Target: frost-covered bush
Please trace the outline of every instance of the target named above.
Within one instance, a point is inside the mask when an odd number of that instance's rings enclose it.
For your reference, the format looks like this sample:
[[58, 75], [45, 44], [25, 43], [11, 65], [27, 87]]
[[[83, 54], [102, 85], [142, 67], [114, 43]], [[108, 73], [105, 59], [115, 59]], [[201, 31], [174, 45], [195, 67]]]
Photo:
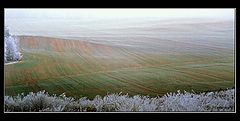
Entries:
[[4, 98], [5, 103], [5, 107], [6, 111], [63, 111], [64, 107], [74, 100], [73, 98], [69, 97], [67, 97], [63, 94], [59, 96], [54, 95], [52, 96], [51, 96], [47, 93], [45, 91], [41, 91], [36, 93], [31, 92], [27, 95], [25, 97], [23, 93], [20, 95], [12, 97], [13, 96], [5, 96], [5, 100]]
[[234, 89], [229, 90], [217, 92], [211, 92], [198, 94], [188, 93], [190, 92], [179, 93], [181, 92], [175, 93], [171, 93], [166, 95], [162, 97], [164, 101], [162, 105], [162, 111], [234, 111]]
[[169, 93], [161, 97], [151, 98], [147, 96], [134, 95], [136, 96], [131, 97], [127, 94], [123, 94], [119, 93], [115, 94], [109, 94], [103, 97], [98, 95], [92, 100], [87, 99], [87, 97], [84, 97], [77, 100], [73, 98], [64, 96], [66, 95], [64, 94], [57, 96], [55, 94], [51, 96], [47, 93], [45, 91], [41, 91], [36, 93], [31, 92], [27, 95], [22, 94], [17, 96], [5, 96], [5, 112], [16, 112], [21, 111], [25, 112], [25, 111], [29, 112], [33, 111], [48, 112], [56, 112], [60, 111], [69, 112], [90, 112], [94, 111], [101, 112], [114, 112], [116, 111], [121, 112], [136, 111], [134, 112], [141, 111], [151, 111], [151, 112], [155, 111], [159, 112], [186, 111], [209, 111], [207, 112], [214, 111], [234, 111], [235, 102], [234, 101], [235, 97], [234, 93], [235, 89], [228, 89], [228, 90], [216, 92], [200, 93], [201, 94], [190, 93], [185, 91], [182, 93], [179, 91], [175, 93]]
[[6, 62], [17, 61], [21, 60], [22, 56], [20, 52], [19, 46], [19, 42], [18, 39], [10, 34], [8, 28], [5, 27], [4, 32], [4, 61]]

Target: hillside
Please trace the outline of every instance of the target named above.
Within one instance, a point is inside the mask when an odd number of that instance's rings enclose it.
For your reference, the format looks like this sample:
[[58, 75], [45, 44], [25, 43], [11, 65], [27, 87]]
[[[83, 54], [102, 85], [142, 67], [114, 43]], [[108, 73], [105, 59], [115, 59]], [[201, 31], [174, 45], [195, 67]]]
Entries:
[[[142, 38], [141, 41], [136, 41], [135, 45], [130, 44], [133, 41], [129, 41], [129, 47], [124, 45], [120, 42], [112, 44], [102, 41], [94, 42], [96, 41], [73, 39], [75, 40], [33, 36], [19, 36], [21, 49], [24, 56], [21, 62], [16, 64], [5, 65], [5, 91], [7, 95], [15, 95], [19, 93], [32, 91], [36, 92], [44, 89], [50, 93], [60, 94], [65, 91], [68, 96], [79, 97], [85, 96], [92, 98], [98, 95], [105, 95], [108, 93], [122, 92], [132, 95], [140, 94], [154, 96], [161, 95], [178, 90], [183, 90], [199, 92], [211, 90], [230, 88], [234, 86], [233, 54], [231, 49], [227, 48], [218, 49], [218, 47], [206, 46], [182, 42], [171, 41], [160, 39]], [[101, 38], [106, 40], [106, 38]]]

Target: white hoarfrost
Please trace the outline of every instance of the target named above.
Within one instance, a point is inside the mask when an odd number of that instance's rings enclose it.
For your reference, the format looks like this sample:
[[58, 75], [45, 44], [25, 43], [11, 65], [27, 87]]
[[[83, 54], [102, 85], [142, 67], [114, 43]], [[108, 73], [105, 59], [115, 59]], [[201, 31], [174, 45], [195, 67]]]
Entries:
[[198, 94], [186, 92], [181, 93], [180, 91], [173, 93], [169, 93], [161, 97], [157, 97], [153, 98], [146, 96], [134, 95], [136, 96], [131, 97], [127, 94], [109, 94], [103, 97], [98, 95], [92, 100], [90, 100], [85, 97], [79, 99], [75, 99], [70, 97], [66, 97], [64, 93], [62, 95], [56, 96], [55, 94], [51, 96], [46, 91], [42, 91], [35, 93], [30, 92], [30, 93], [26, 95], [22, 94], [17, 96], [5, 96], [4, 100], [5, 106], [5, 111], [8, 112], [42, 112], [87, 112], [95, 111], [98, 112], [128, 112], [132, 111], [137, 112], [171, 112], [189, 112], [187, 111], [196, 112], [229, 112], [233, 112], [235, 109], [235, 97], [234, 93], [235, 89], [229, 89], [223, 91], [203, 93]]
[[11, 35], [10, 34], [8, 28], [5, 27], [4, 32], [4, 62], [6, 63], [14, 61], [18, 61], [21, 60], [22, 56], [20, 52], [19, 43], [18, 39], [15, 37]]

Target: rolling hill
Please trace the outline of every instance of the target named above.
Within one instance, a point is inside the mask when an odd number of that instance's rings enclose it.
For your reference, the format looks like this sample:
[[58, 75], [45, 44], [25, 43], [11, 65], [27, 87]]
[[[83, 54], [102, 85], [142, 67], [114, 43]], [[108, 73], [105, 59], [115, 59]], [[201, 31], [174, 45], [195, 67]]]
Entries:
[[[122, 92], [131, 95], [141, 94], [139, 95], [161, 96], [169, 92], [173, 92], [179, 90], [183, 90], [199, 92], [212, 90], [216, 90], [234, 87], [234, 54], [233, 41], [228, 41], [232, 39], [231, 30], [218, 28], [214, 28], [217, 24], [229, 29], [229, 24], [218, 23], [210, 24], [195, 24], [167, 25], [160, 28], [154, 27], [130, 28], [119, 30], [120, 34], [114, 34], [114, 29], [105, 30], [106, 36], [65, 38], [55, 37], [31, 36], [19, 36], [21, 50], [23, 54], [23, 58], [21, 62], [15, 64], [5, 65], [5, 91], [6, 95], [16, 95], [23, 92], [36, 92], [44, 90], [50, 93], [60, 94], [64, 92], [69, 96], [76, 97], [86, 96], [93, 99], [96, 95], [105, 95], [108, 93], [115, 93]], [[108, 31], [112, 31], [112, 34], [108, 34]], [[121, 33], [125, 33], [123, 37]]]

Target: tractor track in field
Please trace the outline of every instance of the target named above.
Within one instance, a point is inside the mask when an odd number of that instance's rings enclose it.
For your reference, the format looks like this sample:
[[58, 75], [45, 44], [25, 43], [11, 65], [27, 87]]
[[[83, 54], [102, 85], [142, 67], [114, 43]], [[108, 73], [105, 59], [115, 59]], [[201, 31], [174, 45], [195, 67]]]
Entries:
[[[72, 79], [75, 77], [80, 76], [97, 74], [106, 73], [111, 73], [123, 71], [138, 71], [139, 69], [150, 68], [157, 68], [169, 71], [173, 71], [185, 74], [187, 76], [192, 78], [201, 79], [194, 76], [194, 75], [198, 74], [201, 75], [208, 76], [208, 77], [220, 80], [222, 80], [222, 79], [214, 75], [210, 75], [205, 73], [195, 72], [189, 72], [181, 70], [174, 68], [176, 69], [164, 68], [166, 67], [175, 65], [179, 65], [174, 63], [161, 64], [163, 65], [155, 64], [157, 65], [152, 64], [148, 64], [149, 62], [146, 61], [146, 57], [133, 51], [129, 51], [125, 49], [121, 48], [118, 49], [122, 50], [119, 52], [127, 57], [128, 57], [135, 62], [137, 62], [137, 66], [133, 67], [129, 67], [121, 68], [113, 70], [104, 71], [88, 72], [81, 73], [75, 74], [67, 74], [66, 70], [63, 68], [59, 62], [58, 64], [56, 59], [57, 69], [58, 67], [60, 72], [63, 72], [64, 75], [54, 77], [46, 78], [39, 78], [36, 80], [47, 80], [63, 78], [67, 78]], [[87, 61], [89, 60], [87, 57], [83, 56], [80, 53], [82, 52], [78, 49], [73, 49], [75, 54], [76, 54], [81, 58], [83, 58], [83, 61], [91, 65], [91, 62]], [[199, 62], [203, 62], [208, 61], [208, 59], [202, 60], [203, 59], [196, 61], [186, 61], [181, 63], [180, 65], [182, 66], [188, 64]], [[132, 83], [130, 84], [140, 88], [156, 93], [158, 93], [153, 90], [145, 87], [146, 86], [135, 84], [136, 83]], [[141, 65], [137, 60], [144, 63], [145, 64], [146, 62], [147, 65]], [[50, 53], [51, 59], [52, 57], [55, 61], [55, 57], [51, 54]], [[26, 82], [29, 83], [30, 80]], [[74, 68], [78, 69], [77, 67]], [[211, 60], [213, 60], [212, 58]], [[217, 66], [216, 64], [215, 66]], [[197, 68], [196, 66], [195, 68]], [[49, 73], [51, 73], [50, 71]], [[113, 78], [112, 76], [111, 78]], [[24, 83], [26, 83], [25, 81]]]
[[109, 74], [106, 76], [108, 76], [121, 82], [129, 84], [139, 88], [142, 89], [152, 92], [156, 94], [160, 94], [160, 93], [152, 89], [148, 88], [147, 87], [140, 84], [129, 81], [124, 81], [124, 79], [121, 79], [116, 77]]
[[[107, 73], [111, 73], [125, 71], [138, 71], [139, 69], [150, 68], [154, 68], [161, 69], [169, 71], [173, 71], [185, 74], [190, 76], [191, 75], [193, 75], [193, 73], [198, 74], [204, 75], [210, 77], [210, 78], [214, 78], [219, 80], [223, 80], [222, 79], [216, 76], [203, 73], [197, 72], [190, 72], [182, 71], [178, 69], [174, 69], [164, 68], [168, 66], [173, 66], [173, 63], [169, 63], [171, 64], [165, 64], [160, 66], [158, 65], [145, 66], [135, 67], [130, 67], [122, 68], [114, 70], [105, 71], [101, 71], [86, 73], [75, 74], [69, 75], [67, 74], [55, 77], [47, 78], [38, 78], [38, 80], [47, 80], [52, 79], [67, 78], [65, 77], [69, 78], [73, 78], [79, 76], [89, 75], [96, 74]], [[183, 63], [186, 64], [195, 62], [197, 61], [190, 61]], [[63, 70], [65, 74], [65, 72], [63, 68], [62, 68], [60, 64], [57, 65], [60, 66], [62, 72]], [[208, 60], [201, 60], [197, 62], [203, 62]], [[191, 76], [192, 79], [193, 76]], [[26, 83], [25, 81], [24, 83]]]
[[[113, 92], [123, 90], [128, 93], [161, 95], [164, 90], [165, 86], [161, 83], [163, 79], [168, 79], [173, 80], [175, 85], [186, 86], [190, 85], [190, 89], [196, 85], [200, 87], [213, 88], [220, 87], [225, 84], [230, 85], [234, 82], [230, 80], [231, 69], [229, 72], [228, 66], [233, 66], [228, 61], [229, 55], [227, 59], [223, 59], [224, 56], [211, 53], [213, 57], [206, 55], [192, 55], [192, 53], [184, 53], [182, 56], [180, 52], [169, 50], [165, 53], [150, 53], [129, 48], [120, 47], [112, 48], [105, 48], [107, 49], [114, 49], [108, 53], [104, 48], [100, 47], [99, 48], [88, 44], [81, 45], [81, 43], [72, 41], [68, 42], [64, 45], [54, 40], [53, 46], [57, 46], [51, 50], [41, 51], [37, 51], [25, 50], [24, 51], [34, 54], [39, 54], [34, 56], [33, 60], [38, 60], [40, 63], [32, 69], [30, 68], [26, 71], [21, 71], [23, 76], [16, 75], [17, 81], [16, 83], [7, 85], [6, 88], [12, 93], [17, 93], [17, 89], [26, 88], [37, 91], [44, 88], [48, 89], [50, 85], [59, 90], [65, 90], [70, 93], [72, 90], [75, 94], [77, 91], [89, 94], [99, 93], [104, 93], [107, 91]], [[213, 68], [218, 70], [217, 66], [224, 66], [219, 68], [227, 71], [227, 73], [216, 70], [210, 70]], [[15, 81], [14, 78], [9, 78], [9, 81]], [[36, 73], [36, 75], [31, 76], [31, 72]], [[72, 62], [69, 62], [70, 59], [76, 59]], [[172, 85], [166, 88], [172, 89]], [[43, 57], [37, 57], [41, 55], [46, 55]], [[115, 57], [121, 58], [117, 61]], [[106, 57], [102, 59], [97, 57]], [[66, 49], [62, 48], [63, 45]], [[116, 53], [116, 56], [112, 55]], [[5, 67], [11, 67], [10, 65]], [[164, 78], [161, 78], [162, 74]], [[171, 56], [166, 56], [168, 54]], [[164, 74], [166, 74], [166, 78]]]

